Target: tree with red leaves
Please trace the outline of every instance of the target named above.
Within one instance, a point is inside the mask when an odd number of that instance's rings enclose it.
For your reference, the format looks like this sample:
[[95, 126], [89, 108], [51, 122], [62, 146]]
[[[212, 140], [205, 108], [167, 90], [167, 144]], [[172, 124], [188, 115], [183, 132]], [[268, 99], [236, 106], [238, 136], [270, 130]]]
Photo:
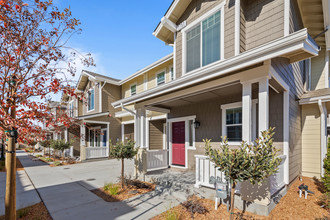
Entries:
[[[63, 92], [75, 97], [74, 89], [70, 85], [70, 73], [73, 77], [76, 70], [74, 61], [78, 57], [85, 66], [94, 65], [93, 60], [89, 54], [85, 55], [81, 54], [77, 51], [72, 52], [69, 56], [65, 55], [69, 48], [66, 45], [71, 36], [81, 31], [78, 27], [80, 23], [77, 19], [73, 18], [70, 9], [61, 10], [54, 6], [52, 0], [41, 1], [37, 0], [0, 0], [0, 121], [0, 133], [5, 133], [8, 139], [6, 157], [7, 171], [6, 194], [5, 202], [6, 212], [6, 219], [16, 219], [16, 196], [15, 189], [16, 181], [15, 176], [16, 168], [15, 141], [23, 142], [26, 136], [21, 134], [37, 133], [41, 128], [35, 124], [44, 123], [48, 126], [55, 125], [54, 118], [50, 112], [45, 99], [56, 93]], [[58, 119], [62, 124], [69, 125], [70, 118]]]

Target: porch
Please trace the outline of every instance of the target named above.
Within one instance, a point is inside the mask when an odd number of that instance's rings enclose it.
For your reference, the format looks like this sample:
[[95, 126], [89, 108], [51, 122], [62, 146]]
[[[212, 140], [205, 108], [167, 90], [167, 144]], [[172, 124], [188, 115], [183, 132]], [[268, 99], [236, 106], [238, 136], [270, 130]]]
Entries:
[[[221, 141], [221, 136], [228, 136], [230, 147], [237, 147], [243, 139], [250, 143], [254, 141], [262, 131], [266, 130], [270, 127], [275, 127], [274, 144], [279, 150], [283, 160], [278, 173], [270, 178], [267, 190], [273, 195], [289, 183], [289, 88], [276, 69], [276, 65], [272, 66], [269, 62], [264, 62], [262, 65], [246, 69], [236, 74], [202, 83], [177, 91], [136, 104], [135, 126], [140, 129], [135, 134], [137, 144], [146, 150], [145, 165], [146, 170], [141, 172], [140, 175], [155, 168], [168, 167], [195, 172], [195, 186], [214, 187], [208, 183], [211, 176], [223, 177], [204, 155], [204, 147], [203, 138], [212, 139], [212, 146], [218, 148]], [[166, 113], [166, 148], [152, 153], [148, 148], [149, 137], [148, 133], [146, 112], [151, 110]], [[287, 62], [285, 59], [280, 62]]]
[[81, 160], [83, 161], [92, 159], [107, 158], [109, 157], [109, 129], [110, 123], [108, 122], [85, 120], [84, 120], [82, 125], [80, 127], [80, 133], [81, 139], [80, 143], [81, 149]]

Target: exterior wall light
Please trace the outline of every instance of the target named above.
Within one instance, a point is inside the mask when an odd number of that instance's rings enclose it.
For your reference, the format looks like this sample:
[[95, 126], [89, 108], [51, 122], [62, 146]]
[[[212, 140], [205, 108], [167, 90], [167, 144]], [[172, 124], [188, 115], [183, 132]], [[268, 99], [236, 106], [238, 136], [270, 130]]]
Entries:
[[197, 129], [200, 127], [200, 122], [196, 120], [194, 123], [194, 128]]

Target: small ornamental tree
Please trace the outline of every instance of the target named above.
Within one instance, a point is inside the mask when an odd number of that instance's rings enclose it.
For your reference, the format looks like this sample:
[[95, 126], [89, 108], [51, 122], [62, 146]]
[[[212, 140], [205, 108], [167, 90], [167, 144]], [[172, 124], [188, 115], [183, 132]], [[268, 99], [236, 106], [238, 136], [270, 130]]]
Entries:
[[321, 202], [327, 210], [330, 210], [330, 139], [328, 139], [327, 152], [325, 159], [324, 157], [324, 162], [323, 166], [324, 170], [324, 176], [322, 177], [322, 181], [324, 185], [325, 190], [325, 194], [321, 197]]
[[44, 140], [43, 140], [39, 142], [42, 147], [43, 147], [44, 156], [45, 158], [45, 151], [46, 153], [45, 149], [48, 148], [49, 150], [51, 142], [51, 141], [47, 139], [46, 139]]
[[277, 155], [278, 151], [273, 144], [274, 127], [269, 129], [269, 130], [261, 132], [261, 137], [255, 140], [255, 144], [249, 144], [243, 141], [238, 149], [233, 149], [229, 147], [227, 138], [225, 136], [221, 143], [220, 149], [213, 149], [210, 140], [204, 140], [205, 146], [205, 153], [220, 171], [224, 173], [226, 177], [230, 180], [231, 186], [231, 196], [230, 219], [234, 219], [234, 193], [238, 182], [249, 181], [253, 184], [262, 182], [263, 180], [276, 173], [281, 162], [281, 159]]
[[115, 145], [110, 148], [110, 156], [119, 160], [121, 160], [122, 167], [121, 168], [121, 187], [124, 188], [124, 159], [133, 159], [137, 153], [138, 152], [138, 148], [135, 148], [135, 142], [130, 140], [125, 143], [121, 142], [117, 142]]
[[[58, 150], [62, 152], [62, 160], [64, 163], [64, 152], [65, 150], [70, 148], [71, 144], [70, 142], [66, 142], [65, 140], [53, 140], [51, 143], [51, 145], [54, 150]], [[54, 160], [55, 162], [55, 159]]]

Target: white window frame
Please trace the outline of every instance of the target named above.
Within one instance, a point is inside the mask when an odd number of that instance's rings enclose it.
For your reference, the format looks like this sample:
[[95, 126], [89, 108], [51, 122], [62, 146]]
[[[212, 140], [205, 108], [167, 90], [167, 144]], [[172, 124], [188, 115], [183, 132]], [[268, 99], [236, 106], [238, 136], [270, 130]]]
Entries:
[[[101, 130], [102, 133], [102, 131], [101, 126], [97, 126], [99, 127], [91, 127], [89, 130], [89, 138], [88, 143], [89, 141], [89, 147], [97, 147], [96, 144], [97, 143], [96, 140], [96, 132], [97, 130]], [[95, 132], [94, 133], [94, 146], [91, 146], [90, 142], [91, 143], [90, 139], [91, 135], [91, 131]], [[101, 146], [101, 134], [100, 136], [100, 148]]]
[[[242, 102], [233, 102], [235, 103], [224, 104], [220, 106], [220, 107], [222, 111], [222, 130], [222, 137], [227, 136], [227, 132], [226, 117], [226, 110], [231, 109], [238, 108], [242, 108], [242, 115], [243, 113]], [[256, 108], [257, 110], [256, 104], [259, 102], [257, 101], [259, 100], [256, 99], [252, 100], [252, 118], [251, 116], [252, 122], [252, 128], [251, 128], [252, 138], [253, 142], [256, 137], [256, 123], [257, 115]], [[241, 145], [241, 141], [228, 141], [229, 146], [230, 145], [237, 146]], [[243, 119], [241, 125], [243, 126]]]
[[[71, 100], [69, 103], [69, 117], [73, 118], [74, 116], [75, 118], [74, 104], [74, 100]], [[72, 104], [72, 108], [71, 110], [71, 106]]]
[[[193, 116], [189, 116], [177, 118], [167, 119], [167, 121], [166, 123], [169, 127], [169, 131], [168, 135], [169, 139], [168, 138], [169, 154], [169, 165], [172, 167], [185, 168], [185, 169], [189, 167], [188, 164], [188, 150], [196, 150], [195, 143], [195, 131], [196, 129], [194, 128], [192, 133], [193, 137], [192, 139], [193, 141], [193, 146], [189, 146], [189, 121], [192, 120], [193, 120], [193, 126], [196, 119], [196, 115], [191, 115]], [[185, 122], [185, 167], [178, 166], [174, 165], [172, 165], [172, 123], [175, 122], [180, 122], [183, 121]]]
[[[217, 62], [220, 62], [224, 60], [224, 6], [226, 5], [226, 1], [223, 1], [223, 2], [213, 8], [206, 13], [202, 16], [194, 21], [188, 25], [183, 29], [182, 30], [182, 71], [183, 75], [189, 74], [207, 67], [208, 66]], [[204, 66], [202, 66], [202, 62], [200, 63], [200, 67], [195, 69], [188, 72], [186, 70], [186, 61], [187, 47], [186, 36], [189, 31], [194, 28], [199, 24], [201, 25], [201, 33], [202, 31], [202, 21], [203, 21], [214, 14], [219, 11], [221, 15], [220, 20], [220, 60], [211, 63]], [[201, 46], [201, 53], [202, 51], [202, 43]], [[202, 40], [202, 35], [201, 37], [201, 42]], [[201, 59], [202, 61], [202, 57], [201, 55]]]
[[[96, 97], [95, 91], [95, 87], [91, 88], [90, 88], [87, 93], [87, 99], [88, 97], [87, 102], [87, 112], [90, 112], [95, 110], [95, 95]], [[94, 104], [93, 102], [94, 106], [93, 104], [93, 109], [89, 109], [89, 103], [90, 99], [89, 101], [90, 94], [89, 94], [93, 89], [94, 91]]]
[[[155, 74], [156, 85], [158, 86], [166, 83], [166, 69], [163, 69], [159, 71]], [[162, 74], [163, 72], [164, 74], [164, 82], [160, 84], [158, 82], [158, 75]]]
[[[130, 96], [136, 95], [137, 93], [137, 83], [134, 83], [130, 85]], [[136, 89], [135, 90], [135, 94], [132, 94], [132, 88], [134, 85]]]

